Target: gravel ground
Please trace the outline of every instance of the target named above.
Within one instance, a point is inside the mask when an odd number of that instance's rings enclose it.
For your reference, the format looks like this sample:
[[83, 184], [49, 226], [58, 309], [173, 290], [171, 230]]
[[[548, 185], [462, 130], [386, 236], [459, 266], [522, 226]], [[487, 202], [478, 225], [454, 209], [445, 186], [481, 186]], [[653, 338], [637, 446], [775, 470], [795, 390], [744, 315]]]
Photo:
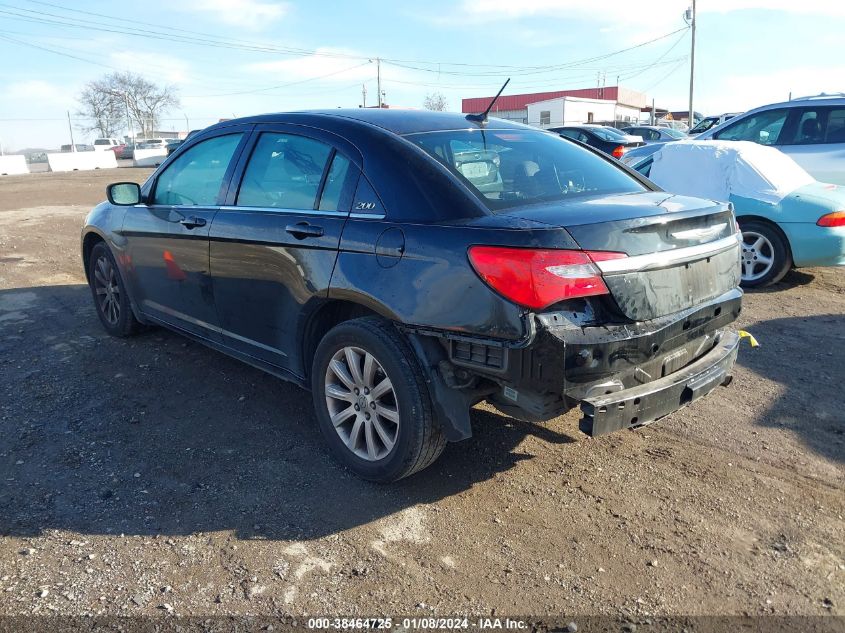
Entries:
[[579, 435], [575, 411], [541, 426], [518, 422], [481, 405], [472, 414], [475, 437], [449, 447], [433, 468], [392, 486], [377, 486], [358, 480], [336, 465], [324, 452], [306, 392], [159, 328], [127, 341], [107, 337], [97, 321], [79, 261], [79, 230], [84, 216], [110, 181], [145, 178], [150, 170], [122, 169], [92, 173], [34, 174], [0, 181], [0, 614], [194, 615], [601, 614], [632, 620], [668, 615], [745, 614], [845, 615], [845, 398], [845, 270], [817, 269], [794, 272], [773, 290], [748, 294], [740, 323], [760, 339], [760, 348], [743, 347], [732, 385], [648, 428], [592, 439]]

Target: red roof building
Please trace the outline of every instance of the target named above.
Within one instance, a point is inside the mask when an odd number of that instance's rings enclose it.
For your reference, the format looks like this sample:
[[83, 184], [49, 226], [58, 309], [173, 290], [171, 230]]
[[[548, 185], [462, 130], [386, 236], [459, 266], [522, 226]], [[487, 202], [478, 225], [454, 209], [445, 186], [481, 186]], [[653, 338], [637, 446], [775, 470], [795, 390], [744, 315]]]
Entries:
[[[643, 109], [649, 104], [646, 95], [620, 86], [587, 88], [500, 96], [490, 112], [494, 116], [523, 122], [527, 122], [527, 105], [533, 103], [561, 97], [574, 97], [615, 101], [621, 105]], [[493, 98], [493, 95], [487, 97], [462, 98], [462, 113], [468, 113], [483, 112]]]

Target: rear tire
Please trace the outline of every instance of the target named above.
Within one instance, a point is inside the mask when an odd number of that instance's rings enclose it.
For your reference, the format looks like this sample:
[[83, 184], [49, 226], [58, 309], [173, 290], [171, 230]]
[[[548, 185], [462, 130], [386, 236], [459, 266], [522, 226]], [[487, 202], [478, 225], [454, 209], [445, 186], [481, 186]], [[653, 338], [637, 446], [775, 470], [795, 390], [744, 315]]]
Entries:
[[745, 288], [753, 288], [769, 286], [781, 280], [791, 268], [793, 263], [788, 241], [781, 231], [774, 225], [768, 222], [757, 220], [740, 221], [739, 223], [743, 238], [741, 262], [741, 286]]
[[130, 301], [112, 253], [106, 244], [101, 241], [94, 246], [89, 257], [88, 268], [88, 279], [97, 313], [103, 326], [109, 334], [118, 337], [126, 337], [134, 335], [139, 331], [141, 326], [135, 317], [131, 307]]
[[412, 349], [392, 324], [377, 317], [365, 317], [341, 323], [328, 332], [319, 344], [314, 357], [311, 375], [311, 387], [318, 424], [334, 456], [357, 475], [365, 479], [382, 483], [395, 481], [425, 468], [435, 461], [443, 451], [446, 441], [433, 415], [430, 394], [420, 366]]

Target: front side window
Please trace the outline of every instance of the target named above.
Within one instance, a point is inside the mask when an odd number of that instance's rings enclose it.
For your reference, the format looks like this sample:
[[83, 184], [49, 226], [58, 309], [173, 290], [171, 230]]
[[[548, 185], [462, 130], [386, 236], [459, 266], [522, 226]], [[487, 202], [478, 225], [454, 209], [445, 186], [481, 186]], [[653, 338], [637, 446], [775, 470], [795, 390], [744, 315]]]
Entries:
[[315, 208], [322, 176], [332, 150], [330, 146], [316, 140], [297, 135], [276, 133], [264, 133], [259, 138], [245, 171], [237, 199], [237, 206], [280, 208], [296, 210], [311, 210]]
[[771, 145], [776, 144], [789, 112], [789, 109], [773, 109], [746, 116], [716, 133], [713, 138], [721, 140], [742, 141], [750, 141], [765, 145]]
[[200, 142], [183, 153], [165, 169], [156, 181], [153, 203], [163, 205], [207, 206], [215, 205], [229, 164], [242, 137], [242, 133], [220, 136]]
[[411, 134], [406, 137], [444, 165], [468, 186], [494, 211], [536, 202], [563, 200], [580, 196], [639, 192], [647, 190], [641, 183], [620, 168], [588, 150], [554, 135], [534, 130], [479, 130], [472, 129]]

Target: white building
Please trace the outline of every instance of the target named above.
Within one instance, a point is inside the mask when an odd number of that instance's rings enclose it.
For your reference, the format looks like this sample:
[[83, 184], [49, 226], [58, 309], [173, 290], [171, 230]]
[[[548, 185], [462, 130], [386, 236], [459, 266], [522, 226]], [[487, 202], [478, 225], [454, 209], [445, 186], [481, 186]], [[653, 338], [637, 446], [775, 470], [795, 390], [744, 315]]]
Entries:
[[641, 111], [638, 107], [624, 105], [615, 100], [598, 99], [564, 96], [527, 104], [527, 123], [536, 127], [546, 128], [587, 123], [611, 121], [637, 121]]

